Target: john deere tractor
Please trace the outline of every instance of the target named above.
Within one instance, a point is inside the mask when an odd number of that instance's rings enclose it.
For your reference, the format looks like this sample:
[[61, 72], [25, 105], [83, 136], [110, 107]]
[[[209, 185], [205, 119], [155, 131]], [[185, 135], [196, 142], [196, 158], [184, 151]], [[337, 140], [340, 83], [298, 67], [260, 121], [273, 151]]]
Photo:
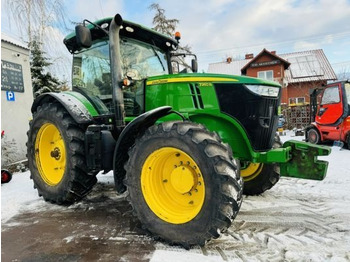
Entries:
[[178, 72], [179, 57], [187, 55], [178, 52], [179, 37], [174, 39], [132, 22], [124, 21], [118, 13], [115, 17], [92, 22], [86, 20], [64, 39], [64, 43], [73, 56], [72, 91], [57, 93], [46, 93], [36, 98], [32, 106], [33, 117], [28, 134], [28, 159], [32, 178], [40, 196], [51, 203], [70, 204], [80, 200], [89, 193], [97, 181], [96, 174], [101, 171], [107, 172], [113, 170], [116, 191], [120, 194], [127, 191], [134, 213], [151, 234], [171, 244], [179, 244], [185, 247], [203, 245], [229, 227], [239, 211], [242, 201], [242, 194], [254, 195], [262, 193], [276, 184], [281, 175], [320, 180], [325, 178], [328, 162], [317, 160], [318, 155], [328, 155], [331, 151], [325, 147], [290, 140], [282, 145], [275, 136], [278, 122], [278, 110], [281, 94], [281, 87], [278, 83], [240, 76], [197, 73], [197, 61], [193, 58], [191, 67], [193, 72]]

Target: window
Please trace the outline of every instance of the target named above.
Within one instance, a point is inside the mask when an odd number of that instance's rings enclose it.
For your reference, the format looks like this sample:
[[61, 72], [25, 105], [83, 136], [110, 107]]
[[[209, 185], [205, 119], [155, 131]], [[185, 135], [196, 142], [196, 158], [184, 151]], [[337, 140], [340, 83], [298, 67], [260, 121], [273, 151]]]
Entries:
[[350, 83], [345, 83], [345, 90], [347, 98], [348, 104], [350, 104]]
[[[156, 47], [130, 38], [122, 37], [120, 45], [121, 59], [121, 65], [124, 77], [128, 76], [134, 80], [134, 85], [123, 89], [124, 97], [124, 108], [127, 116], [136, 116], [143, 112], [144, 106], [144, 79], [150, 76], [164, 75], [169, 73], [166, 53], [162, 50]], [[87, 95], [93, 100], [97, 101], [101, 101], [105, 108], [100, 108], [100, 112], [108, 113], [114, 110], [112, 98], [112, 82], [110, 70], [110, 64], [108, 40], [107, 38], [96, 43], [90, 48], [74, 55], [73, 62], [73, 90], [82, 92]]]
[[265, 80], [269, 80], [273, 81], [274, 76], [273, 75], [273, 70], [269, 70], [267, 71], [259, 71], [258, 74], [258, 78], [265, 79]]
[[340, 98], [338, 86], [334, 86], [336, 87], [330, 87], [326, 89], [325, 90], [323, 94], [322, 101], [321, 100], [321, 105], [330, 104], [338, 103], [340, 102]]
[[292, 98], [289, 98], [289, 105], [300, 105], [305, 104], [305, 97], [296, 97]]

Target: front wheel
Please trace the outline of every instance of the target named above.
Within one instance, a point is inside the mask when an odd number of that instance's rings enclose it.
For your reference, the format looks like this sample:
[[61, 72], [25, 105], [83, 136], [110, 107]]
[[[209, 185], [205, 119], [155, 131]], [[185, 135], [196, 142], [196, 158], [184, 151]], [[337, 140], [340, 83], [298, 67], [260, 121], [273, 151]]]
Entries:
[[244, 181], [244, 186], [243, 193], [246, 195], [258, 195], [272, 188], [279, 180], [280, 176], [277, 170], [277, 164], [250, 163], [252, 162], [241, 162], [241, 175]]
[[128, 188], [130, 201], [138, 218], [147, 230], [171, 244], [179, 244], [185, 247], [189, 247], [193, 245], [204, 245], [206, 241], [219, 236], [220, 232], [228, 228], [239, 211], [242, 199], [242, 181], [239, 174], [237, 163], [232, 157], [231, 151], [226, 145], [222, 144], [220, 138], [215, 134], [210, 132], [200, 125], [189, 122], [167, 122], [150, 127], [145, 134], [137, 139], [135, 144], [129, 151], [130, 158], [126, 166], [127, 173], [125, 183]]
[[307, 131], [307, 141], [313, 144], [319, 144], [320, 142], [320, 135], [317, 129], [316, 128], [312, 128]]
[[[277, 164], [254, 163], [246, 161], [241, 161], [241, 175], [243, 179], [244, 183], [244, 187], [243, 192], [246, 195], [258, 195], [272, 188], [279, 180], [280, 176], [279, 172], [279, 168]], [[274, 138], [273, 149], [282, 147], [282, 143], [280, 137], [276, 134]]]

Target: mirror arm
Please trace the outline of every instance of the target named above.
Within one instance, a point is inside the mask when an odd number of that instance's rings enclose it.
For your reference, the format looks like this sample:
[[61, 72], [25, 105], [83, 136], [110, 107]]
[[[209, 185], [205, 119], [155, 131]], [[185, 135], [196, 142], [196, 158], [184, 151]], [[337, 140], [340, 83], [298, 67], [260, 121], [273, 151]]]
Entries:
[[85, 22], [89, 23], [93, 25], [101, 30], [105, 33], [107, 34], [105, 35], [109, 35], [109, 32], [100, 26], [86, 19], [83, 20], [83, 24], [85, 27]]

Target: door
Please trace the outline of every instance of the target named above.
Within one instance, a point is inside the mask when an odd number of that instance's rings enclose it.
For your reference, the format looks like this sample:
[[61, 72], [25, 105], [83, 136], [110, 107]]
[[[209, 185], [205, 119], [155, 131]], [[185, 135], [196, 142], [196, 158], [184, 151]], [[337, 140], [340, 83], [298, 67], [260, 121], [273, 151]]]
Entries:
[[321, 102], [319, 110], [316, 117], [316, 122], [321, 125], [338, 125], [344, 113], [344, 108], [341, 93], [341, 83], [336, 83], [336, 84], [328, 86], [323, 93]]

